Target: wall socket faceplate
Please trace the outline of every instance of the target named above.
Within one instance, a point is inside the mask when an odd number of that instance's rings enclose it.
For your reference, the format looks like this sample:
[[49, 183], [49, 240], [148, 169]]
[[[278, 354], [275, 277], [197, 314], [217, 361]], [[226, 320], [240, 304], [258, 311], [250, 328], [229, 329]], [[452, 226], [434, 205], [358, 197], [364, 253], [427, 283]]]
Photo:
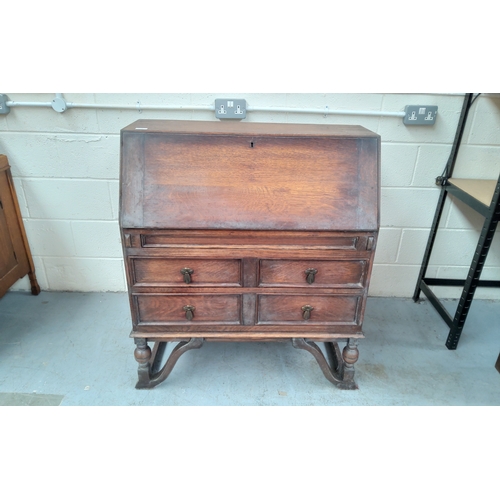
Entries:
[[438, 106], [432, 105], [409, 105], [405, 107], [405, 115], [403, 121], [404, 125], [433, 125], [436, 121]]
[[10, 111], [10, 107], [7, 106], [8, 96], [4, 94], [0, 94], [0, 114], [8, 114]]
[[216, 118], [223, 119], [236, 119], [240, 120], [246, 118], [246, 100], [242, 99], [215, 99], [215, 114]]

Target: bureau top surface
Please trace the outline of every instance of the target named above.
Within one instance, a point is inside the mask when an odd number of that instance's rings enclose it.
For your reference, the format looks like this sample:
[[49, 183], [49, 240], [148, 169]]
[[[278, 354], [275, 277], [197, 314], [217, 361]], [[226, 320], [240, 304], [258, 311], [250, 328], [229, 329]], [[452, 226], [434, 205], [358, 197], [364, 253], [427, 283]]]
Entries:
[[121, 130], [120, 223], [125, 228], [280, 230], [377, 230], [379, 225], [380, 170], [380, 136], [359, 126], [211, 122], [140, 120]]
[[167, 133], [190, 134], [239, 135], [267, 135], [290, 136], [325, 136], [350, 137], [379, 137], [375, 133], [361, 126], [351, 125], [334, 125], [275, 123], [265, 123], [230, 121], [195, 121], [173, 120], [139, 120], [122, 129], [122, 133]]

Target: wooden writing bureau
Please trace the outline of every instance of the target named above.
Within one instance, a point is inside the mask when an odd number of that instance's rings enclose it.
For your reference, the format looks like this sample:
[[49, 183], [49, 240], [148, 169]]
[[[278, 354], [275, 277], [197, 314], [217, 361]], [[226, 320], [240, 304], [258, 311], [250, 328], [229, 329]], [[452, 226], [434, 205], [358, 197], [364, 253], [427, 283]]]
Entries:
[[[379, 192], [380, 136], [358, 126], [352, 126], [139, 120], [121, 131], [120, 222], [133, 326], [131, 336], [136, 343], [135, 358], [139, 364], [137, 388], [152, 388], [167, 378], [179, 357], [188, 350], [201, 347], [204, 341], [292, 341], [293, 346], [312, 352], [327, 379], [342, 389], [356, 389], [353, 366], [358, 357], [357, 339], [362, 338], [362, 324], [379, 225]], [[162, 360], [167, 342], [178, 342], [163, 365]], [[346, 341], [342, 354], [337, 344]], [[324, 342], [324, 353], [315, 342]]]

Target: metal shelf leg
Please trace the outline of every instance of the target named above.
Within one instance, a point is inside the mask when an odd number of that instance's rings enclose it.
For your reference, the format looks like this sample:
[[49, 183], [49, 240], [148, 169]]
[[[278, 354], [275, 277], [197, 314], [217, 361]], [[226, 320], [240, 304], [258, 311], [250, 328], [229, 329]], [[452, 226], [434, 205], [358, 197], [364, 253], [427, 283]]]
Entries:
[[451, 350], [456, 349], [478, 284], [496, 229], [500, 216], [500, 207], [498, 202], [500, 186], [500, 182], [493, 197], [496, 202], [495, 208], [493, 212], [485, 221], [476, 249], [462, 293], [446, 343], [446, 347]]
[[434, 218], [431, 228], [426, 249], [424, 255], [419, 275], [413, 297], [414, 302], [418, 302], [421, 290], [421, 285], [422, 281], [425, 277], [427, 270], [435, 239], [447, 195], [447, 191], [443, 188], [440, 194]]

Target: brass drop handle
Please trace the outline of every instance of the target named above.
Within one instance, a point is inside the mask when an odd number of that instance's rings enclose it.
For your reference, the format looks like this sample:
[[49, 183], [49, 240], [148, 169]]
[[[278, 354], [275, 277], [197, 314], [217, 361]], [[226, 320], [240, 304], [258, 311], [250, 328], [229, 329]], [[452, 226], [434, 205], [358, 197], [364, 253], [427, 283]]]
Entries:
[[182, 275], [183, 273], [183, 278], [185, 283], [188, 284], [190, 284], [192, 280], [191, 276], [194, 272], [194, 270], [189, 268], [184, 268], [180, 271]]
[[306, 305], [302, 307], [303, 315], [303, 319], [305, 320], [309, 320], [311, 315], [311, 313], [314, 309], [315, 308], [309, 305]]
[[307, 282], [310, 284], [314, 283], [315, 277], [318, 271], [314, 268], [310, 268], [305, 270], [306, 278]]
[[194, 317], [194, 314], [195, 306], [187, 305], [183, 307], [183, 309], [185, 312], [186, 319], [189, 321], [192, 321]]

